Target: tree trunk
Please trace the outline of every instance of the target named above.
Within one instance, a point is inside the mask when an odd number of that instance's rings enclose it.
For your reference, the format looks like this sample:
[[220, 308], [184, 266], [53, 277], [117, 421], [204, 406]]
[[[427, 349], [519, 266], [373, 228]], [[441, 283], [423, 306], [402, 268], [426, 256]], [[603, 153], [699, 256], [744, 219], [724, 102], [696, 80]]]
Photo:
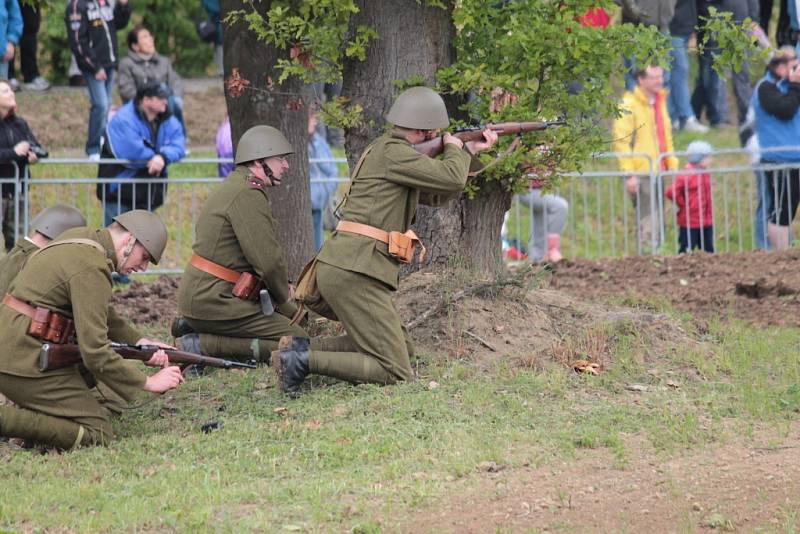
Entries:
[[[284, 134], [296, 151], [288, 157], [290, 169], [283, 177], [282, 186], [268, 190], [273, 215], [279, 224], [278, 237], [291, 278], [296, 278], [303, 266], [314, 255], [307, 148], [307, 110], [301, 98], [301, 81], [292, 76], [282, 84], [277, 84], [279, 73], [274, 68], [279, 58], [288, 58], [288, 50], [282, 50], [258, 40], [256, 33], [248, 28], [245, 22], [224, 27], [224, 70], [227, 108], [231, 123], [234, 153], [240, 136], [252, 126], [264, 124], [276, 127]], [[221, 0], [221, 15], [223, 20], [230, 11], [251, 8], [240, 0]], [[236, 78], [234, 68], [238, 70], [238, 76], [250, 83], [238, 96], [230, 81]], [[263, 15], [270, 9], [270, 1], [252, 3], [251, 5]]]
[[[384, 118], [397, 93], [393, 81], [406, 80], [413, 76], [423, 76], [426, 85], [434, 86], [436, 69], [450, 65], [455, 59], [454, 41], [455, 31], [452, 19], [452, 3], [448, 9], [423, 6], [415, 0], [358, 0], [359, 12], [350, 19], [350, 31], [361, 25], [369, 25], [377, 31], [379, 37], [369, 44], [365, 61], [345, 60], [343, 75], [343, 95], [364, 108], [363, 126], [346, 130], [346, 148], [351, 169], [367, 144], [382, 132], [386, 122]], [[484, 183], [475, 199], [469, 200], [464, 194], [440, 208], [419, 207], [414, 228], [428, 248], [427, 266], [449, 264], [455, 260], [467, 267], [486, 272], [494, 272], [502, 266], [500, 251], [500, 232], [504, 213], [510, 207], [511, 194], [504, 191], [498, 182]], [[451, 117], [457, 116], [460, 99], [449, 96], [446, 100]]]

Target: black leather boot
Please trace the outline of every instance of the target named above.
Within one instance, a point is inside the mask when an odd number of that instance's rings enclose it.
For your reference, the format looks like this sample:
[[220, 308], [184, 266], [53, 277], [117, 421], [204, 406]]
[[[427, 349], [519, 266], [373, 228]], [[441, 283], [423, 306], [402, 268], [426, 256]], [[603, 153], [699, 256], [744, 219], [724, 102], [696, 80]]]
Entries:
[[[176, 339], [176, 344], [178, 349], [184, 352], [189, 352], [195, 354], [202, 355], [200, 347], [200, 341], [199, 334], [194, 333], [190, 333], [185, 335], [181, 336]], [[183, 373], [186, 378], [198, 378], [204, 374], [205, 366], [198, 364], [187, 366]], [[173, 324], [173, 334], [175, 325], [178, 321], [177, 319]]]
[[174, 338], [178, 338], [184, 336], [188, 334], [195, 333], [194, 329], [186, 322], [185, 318], [179, 316], [172, 322], [171, 329], [171, 333]]
[[289, 396], [296, 397], [300, 395], [300, 387], [309, 372], [310, 342], [309, 338], [290, 336], [283, 336], [279, 341], [278, 350], [271, 353], [271, 365], [275, 370], [281, 390]]

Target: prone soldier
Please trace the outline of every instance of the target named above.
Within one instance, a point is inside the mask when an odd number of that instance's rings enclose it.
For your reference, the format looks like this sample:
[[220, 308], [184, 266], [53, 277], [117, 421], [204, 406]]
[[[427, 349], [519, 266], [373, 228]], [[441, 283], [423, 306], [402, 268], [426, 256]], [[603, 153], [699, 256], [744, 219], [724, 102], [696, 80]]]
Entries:
[[[146, 364], [163, 369], [147, 377], [133, 362], [122, 359], [110, 346], [110, 340], [134, 344], [165, 345], [143, 337], [138, 331], [117, 317], [109, 315], [113, 270], [122, 274], [146, 270], [148, 263], [159, 263], [167, 238], [166, 228], [156, 215], [141, 209], [118, 215], [107, 229], [79, 228], [70, 230], [59, 239], [32, 255], [18, 276], [13, 280], [0, 308], [0, 336], [7, 348], [0, 355], [0, 391], [17, 406], [0, 406], [0, 436], [18, 438], [67, 450], [83, 445], [104, 444], [113, 436], [108, 415], [89, 389], [100, 381], [129, 403], [140, 390], [161, 393], [178, 386], [183, 380], [179, 367], [168, 365], [167, 355], [160, 349]], [[75, 335], [84, 363], [60, 369], [43, 372], [39, 370], [38, 360], [43, 343], [65, 343]]]

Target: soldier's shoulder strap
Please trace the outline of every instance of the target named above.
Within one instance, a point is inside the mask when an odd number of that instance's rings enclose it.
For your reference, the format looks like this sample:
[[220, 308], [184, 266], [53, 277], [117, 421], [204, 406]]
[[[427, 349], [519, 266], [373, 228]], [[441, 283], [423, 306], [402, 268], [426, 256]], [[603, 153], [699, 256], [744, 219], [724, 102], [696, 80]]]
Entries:
[[357, 162], [350, 179], [347, 192], [339, 203], [335, 208], [333, 212], [337, 219], [341, 219], [339, 215], [341, 208], [344, 207], [349, 196], [354, 182], [357, 177], [366, 158], [373, 148], [377, 141], [374, 142], [367, 146]]
[[32, 253], [29, 260], [46, 249], [49, 249], [56, 246], [66, 244], [81, 244], [90, 246], [101, 252], [105, 257], [106, 253], [105, 248], [96, 241], [86, 238], [72, 238], [56, 241], [54, 241]]

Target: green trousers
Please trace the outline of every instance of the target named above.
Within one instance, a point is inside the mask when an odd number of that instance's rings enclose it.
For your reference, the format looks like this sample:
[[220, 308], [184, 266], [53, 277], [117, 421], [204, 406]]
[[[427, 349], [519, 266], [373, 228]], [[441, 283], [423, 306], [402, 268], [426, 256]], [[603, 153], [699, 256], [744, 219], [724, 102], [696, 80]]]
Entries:
[[22, 377], [0, 373], [0, 391], [18, 406], [0, 405], [0, 436], [14, 437], [67, 450], [83, 445], [104, 444], [113, 438], [108, 412], [97, 400], [78, 370], [70, 374], [60, 373], [36, 378]]
[[[241, 360], [255, 359], [260, 362], [269, 362], [271, 352], [277, 349], [279, 338], [285, 336], [310, 337], [302, 327], [290, 324], [290, 319], [276, 312], [269, 317], [259, 313], [234, 321], [201, 320], [186, 318], [187, 323], [199, 334], [201, 351], [203, 355]], [[319, 348], [323, 350], [354, 350], [354, 346], [347, 336], [312, 340], [312, 348]]]
[[311, 346], [310, 371], [314, 373], [334, 377], [355, 383], [367, 383], [390, 384], [402, 380], [408, 380], [414, 377], [409, 358], [413, 355], [413, 344], [401, 320], [394, 301], [392, 289], [374, 278], [319, 262], [317, 269], [317, 284], [320, 292], [342, 323], [347, 333], [347, 341], [353, 345], [353, 349], [347, 350]]

